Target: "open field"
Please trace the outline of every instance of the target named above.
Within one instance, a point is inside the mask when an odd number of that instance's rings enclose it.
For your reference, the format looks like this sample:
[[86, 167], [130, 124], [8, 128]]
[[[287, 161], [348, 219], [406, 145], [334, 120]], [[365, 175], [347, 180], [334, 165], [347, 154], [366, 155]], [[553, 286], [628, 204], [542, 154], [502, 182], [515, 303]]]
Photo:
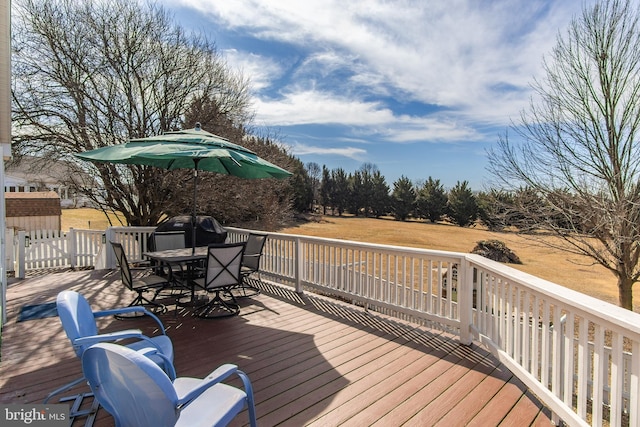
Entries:
[[[514, 268], [617, 305], [618, 295], [616, 280], [612, 273], [600, 266], [592, 265], [588, 258], [566, 253], [546, 247], [513, 233], [490, 232], [480, 228], [466, 228], [450, 225], [419, 222], [402, 222], [386, 219], [323, 216], [319, 221], [279, 230], [284, 233], [299, 234], [385, 244], [460, 252], [471, 252], [478, 241], [492, 239], [503, 241], [523, 261], [521, 265], [509, 264]], [[640, 312], [640, 284], [634, 287], [634, 311]]]
[[[317, 221], [308, 222], [280, 230], [280, 232], [385, 244], [461, 252], [471, 252], [477, 242], [481, 240], [494, 239], [501, 240], [520, 257], [523, 265], [510, 265], [520, 270], [617, 305], [618, 296], [615, 276], [602, 267], [591, 264], [588, 258], [568, 254], [542, 246], [515, 234], [491, 232], [478, 228], [463, 228], [449, 225], [418, 222], [402, 222], [386, 219], [323, 216]], [[108, 223], [102, 212], [90, 209], [65, 209], [62, 216], [62, 228], [67, 231], [70, 227], [85, 229], [106, 229]], [[634, 311], [640, 312], [640, 285], [636, 285], [634, 291]], [[114, 218], [114, 225], [120, 223]]]
[[62, 230], [67, 231], [71, 228], [80, 229], [103, 230], [110, 226], [114, 226], [123, 225], [114, 214], [111, 217], [111, 225], [104, 213], [96, 209], [84, 208], [79, 208], [77, 209], [63, 209], [62, 211], [61, 226]]

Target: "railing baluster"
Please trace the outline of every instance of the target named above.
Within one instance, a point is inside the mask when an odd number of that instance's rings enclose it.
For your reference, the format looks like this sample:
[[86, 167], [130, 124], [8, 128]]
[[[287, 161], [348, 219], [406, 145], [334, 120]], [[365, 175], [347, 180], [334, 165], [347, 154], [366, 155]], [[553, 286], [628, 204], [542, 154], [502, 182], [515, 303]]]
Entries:
[[611, 378], [610, 393], [610, 425], [617, 426], [621, 425], [621, 419], [623, 407], [623, 399], [622, 394], [624, 385], [623, 372], [624, 374], [623, 363], [622, 338], [620, 334], [612, 330], [611, 335], [611, 362], [610, 374]]
[[541, 350], [540, 367], [541, 371], [540, 380], [545, 389], [550, 387], [549, 376], [551, 367], [550, 352], [551, 351], [550, 344], [549, 315], [549, 304], [546, 299], [542, 301], [543, 309], [542, 308], [541, 330]]
[[584, 317], [580, 317], [578, 321], [578, 340], [577, 359], [578, 363], [576, 381], [577, 379], [577, 387], [576, 391], [577, 403], [577, 413], [581, 418], [586, 419], [587, 414], [588, 392], [588, 379], [590, 375], [588, 359], [589, 357], [588, 334], [588, 323]]
[[565, 320], [562, 331], [564, 337], [563, 342], [563, 399], [565, 404], [569, 406], [572, 405], [574, 386], [574, 362], [575, 350], [574, 346], [575, 326], [575, 321], [573, 312], [569, 312], [564, 315]]
[[538, 295], [534, 295], [532, 303], [531, 336], [531, 349], [530, 356], [531, 360], [529, 372], [537, 379], [540, 380], [540, 354], [541, 350], [540, 341], [541, 338], [540, 333], [541, 324], [540, 311], [540, 303]]

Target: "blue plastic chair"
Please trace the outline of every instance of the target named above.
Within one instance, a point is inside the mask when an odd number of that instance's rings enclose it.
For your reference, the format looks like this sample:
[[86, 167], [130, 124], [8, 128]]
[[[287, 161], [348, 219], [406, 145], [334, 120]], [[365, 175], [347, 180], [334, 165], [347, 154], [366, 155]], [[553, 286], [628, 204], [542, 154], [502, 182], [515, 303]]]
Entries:
[[[83, 353], [82, 360], [83, 371], [97, 400], [114, 418], [116, 427], [209, 426], [225, 426], [247, 406], [251, 427], [257, 426], [252, 387], [248, 376], [234, 365], [228, 364], [222, 365], [203, 379], [191, 378], [177, 378], [173, 380], [155, 363], [147, 357], [156, 351], [149, 349], [137, 351], [116, 344], [100, 343], [92, 346]], [[221, 382], [234, 373], [240, 377], [244, 385], [244, 391]]]
[[[136, 306], [93, 312], [87, 300], [80, 294], [74, 291], [63, 291], [58, 294], [56, 303], [58, 314], [64, 330], [72, 345], [77, 356], [81, 358], [85, 350], [95, 343], [102, 342], [114, 342], [126, 339], [136, 339], [136, 341], [126, 345], [135, 350], [146, 348], [153, 348], [165, 357], [154, 356], [154, 361], [168, 370], [174, 369], [171, 364], [173, 360], [173, 346], [170, 338], [166, 335], [164, 327], [159, 318], [141, 306]], [[150, 316], [157, 322], [160, 335], [150, 337], [146, 336], [138, 329], [130, 329], [103, 334], [99, 333], [95, 318], [128, 313], [139, 313]], [[75, 380], [55, 390], [48, 395], [43, 403], [47, 403], [50, 398], [71, 388], [83, 381], [84, 377]]]

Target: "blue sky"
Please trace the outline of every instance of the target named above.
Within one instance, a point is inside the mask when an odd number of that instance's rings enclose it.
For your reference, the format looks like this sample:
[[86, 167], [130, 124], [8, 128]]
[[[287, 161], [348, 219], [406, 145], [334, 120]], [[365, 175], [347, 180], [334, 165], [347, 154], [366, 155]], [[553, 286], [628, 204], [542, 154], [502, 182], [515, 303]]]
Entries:
[[487, 150], [527, 106], [533, 94], [530, 86], [535, 77], [542, 78], [542, 57], [551, 52], [559, 32], [564, 33], [571, 19], [581, 13], [583, 2], [575, 0], [403, 0], [368, 0], [352, 2], [341, 0], [164, 0], [164, 4], [184, 28], [205, 32], [212, 38], [230, 66], [242, 72], [251, 81], [256, 129], [276, 135], [300, 160], [352, 172], [365, 163], [375, 163], [390, 185], [402, 175], [416, 182], [432, 177], [440, 180], [447, 189], [466, 179], [474, 190], [486, 189], [491, 183], [491, 176], [487, 170]]

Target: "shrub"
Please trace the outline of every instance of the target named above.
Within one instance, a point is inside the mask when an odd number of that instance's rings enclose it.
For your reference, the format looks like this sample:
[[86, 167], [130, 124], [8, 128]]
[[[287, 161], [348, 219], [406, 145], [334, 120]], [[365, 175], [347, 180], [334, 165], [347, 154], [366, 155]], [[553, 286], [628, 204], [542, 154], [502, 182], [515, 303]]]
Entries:
[[522, 264], [522, 263], [518, 256], [505, 245], [502, 241], [496, 240], [484, 240], [478, 242], [471, 253], [481, 255], [492, 260], [504, 263]]

